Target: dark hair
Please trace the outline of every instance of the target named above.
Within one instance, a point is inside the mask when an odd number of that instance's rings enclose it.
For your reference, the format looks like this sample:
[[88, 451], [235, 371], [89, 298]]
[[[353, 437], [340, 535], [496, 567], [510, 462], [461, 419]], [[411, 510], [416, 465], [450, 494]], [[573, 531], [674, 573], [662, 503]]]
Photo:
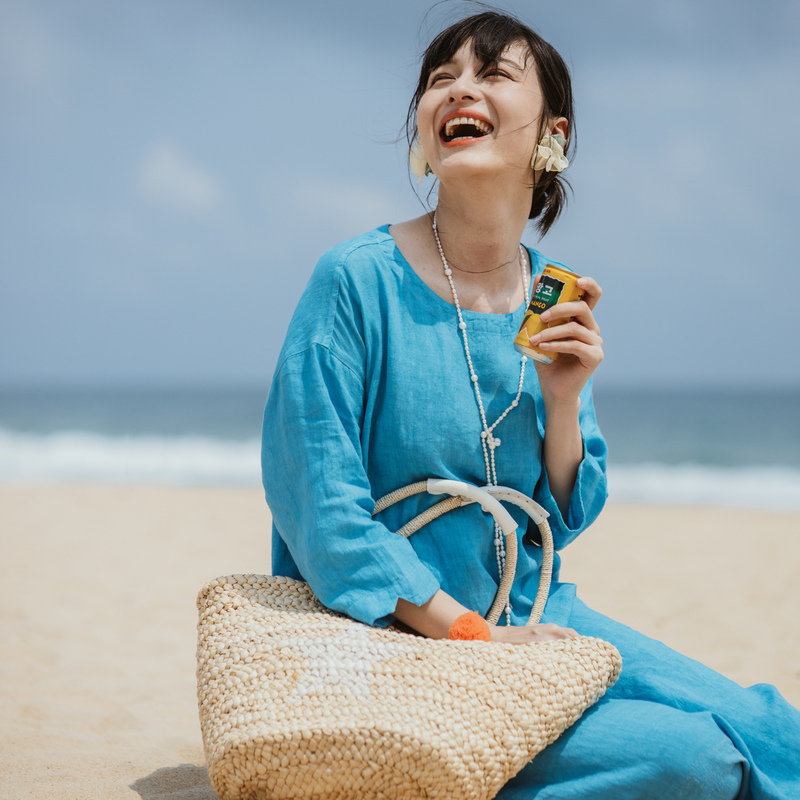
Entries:
[[[543, 134], [548, 120], [564, 116], [569, 122], [569, 132], [566, 153], [574, 151], [573, 99], [570, 74], [565, 62], [555, 49], [533, 30], [511, 15], [494, 11], [487, 11], [466, 18], [450, 26], [435, 37], [423, 55], [417, 87], [409, 106], [406, 124], [406, 133], [409, 147], [417, 135], [416, 113], [420, 101], [427, 88], [428, 79], [433, 70], [452, 59], [456, 53], [466, 42], [470, 42], [476, 57], [484, 66], [495, 64], [510, 45], [520, 42], [527, 45], [534, 60], [537, 75], [543, 97], [543, 110], [537, 141]], [[537, 219], [536, 225], [543, 236], [558, 217], [566, 203], [566, 188], [569, 184], [557, 173], [544, 172], [535, 185], [529, 219]]]

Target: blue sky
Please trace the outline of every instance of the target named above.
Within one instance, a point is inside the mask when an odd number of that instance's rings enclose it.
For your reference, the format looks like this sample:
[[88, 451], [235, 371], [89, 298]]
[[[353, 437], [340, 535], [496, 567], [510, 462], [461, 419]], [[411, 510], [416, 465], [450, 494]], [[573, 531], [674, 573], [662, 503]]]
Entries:
[[[268, 384], [293, 307], [319, 255], [331, 245], [378, 225], [418, 215], [424, 207], [408, 178], [403, 144], [397, 142], [423, 44], [467, 4], [449, 1], [434, 7], [416, 0], [276, 3], [252, 0], [0, 0], [0, 383], [137, 383]], [[525, 241], [600, 282], [606, 293], [597, 310], [607, 354], [596, 381], [609, 385], [800, 386], [800, 326], [797, 315], [800, 196], [800, 5], [795, 2], [590, 0], [499, 3], [533, 25], [562, 52], [573, 71], [576, 92], [578, 151], [568, 174], [575, 192], [566, 214], [541, 244], [532, 229]]]

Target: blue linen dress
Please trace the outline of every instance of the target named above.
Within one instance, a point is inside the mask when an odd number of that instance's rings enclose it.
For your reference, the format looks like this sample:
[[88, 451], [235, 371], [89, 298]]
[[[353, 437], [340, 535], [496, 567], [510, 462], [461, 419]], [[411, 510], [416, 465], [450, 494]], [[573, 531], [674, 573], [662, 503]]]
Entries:
[[[440, 298], [414, 273], [385, 226], [331, 249], [320, 260], [294, 314], [277, 366], [265, 412], [262, 454], [263, 482], [273, 518], [273, 573], [306, 580], [325, 605], [371, 625], [388, 625], [399, 598], [422, 605], [440, 588], [485, 615], [497, 590], [498, 572], [491, 519], [473, 504], [433, 521], [409, 540], [393, 533], [432, 502], [424, 495], [409, 498], [373, 519], [374, 500], [393, 490], [430, 476], [486, 483], [480, 439], [481, 425], [454, 306]], [[800, 798], [800, 715], [771, 687], [759, 686], [746, 690], [701, 665], [587, 608], [576, 596], [574, 586], [558, 582], [559, 556], [544, 619], [614, 643], [623, 655], [623, 675], [605, 697], [503, 789], [501, 798]], [[582, 393], [580, 417], [584, 454], [565, 520], [551, 495], [542, 461], [544, 407], [533, 362], [527, 361], [521, 402], [494, 431], [502, 442], [496, 453], [498, 482], [528, 494], [549, 511], [556, 549], [564, 548], [598, 517], [606, 498], [606, 447], [596, 422], [589, 384]], [[517, 395], [521, 358], [512, 345], [525, 305], [505, 316], [464, 311], [471, 353], [490, 425]], [[510, 598], [513, 624], [526, 623], [538, 586], [541, 551], [530, 536], [520, 536], [516, 575]], [[531, 249], [532, 272], [540, 272], [548, 261]], [[524, 512], [509, 508], [522, 525]]]

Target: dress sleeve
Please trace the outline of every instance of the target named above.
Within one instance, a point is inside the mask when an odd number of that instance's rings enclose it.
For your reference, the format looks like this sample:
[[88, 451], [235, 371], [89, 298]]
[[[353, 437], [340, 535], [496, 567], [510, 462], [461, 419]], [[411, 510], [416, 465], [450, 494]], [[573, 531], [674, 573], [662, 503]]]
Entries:
[[274, 546], [285, 547], [298, 572], [324, 605], [368, 624], [388, 625], [399, 598], [419, 605], [430, 599], [440, 587], [432, 572], [420, 562], [409, 542], [372, 518], [374, 500], [364, 465], [360, 438], [364, 405], [364, 376], [325, 346], [316, 342], [280, 361], [266, 405], [262, 442], [262, 473], [267, 502], [273, 516]]
[[[549, 521], [552, 529], [555, 549], [563, 549], [593, 523], [599, 515], [608, 496], [606, 474], [607, 446], [597, 424], [590, 381], [582, 392], [579, 420], [583, 443], [583, 455], [571, 496], [566, 521], [563, 517], [552, 495], [545, 466], [542, 464], [541, 476], [534, 491], [534, 500], [543, 506], [550, 514]], [[544, 404], [537, 397], [537, 417], [540, 433], [544, 438]]]

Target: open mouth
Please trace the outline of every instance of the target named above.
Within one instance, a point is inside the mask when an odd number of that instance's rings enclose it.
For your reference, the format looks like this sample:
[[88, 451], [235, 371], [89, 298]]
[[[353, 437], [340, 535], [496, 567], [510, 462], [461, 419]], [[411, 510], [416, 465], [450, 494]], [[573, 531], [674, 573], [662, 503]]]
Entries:
[[445, 123], [440, 132], [441, 139], [445, 142], [452, 142], [460, 140], [481, 138], [489, 134], [493, 129], [490, 123], [471, 117], [466, 116], [450, 119]]

